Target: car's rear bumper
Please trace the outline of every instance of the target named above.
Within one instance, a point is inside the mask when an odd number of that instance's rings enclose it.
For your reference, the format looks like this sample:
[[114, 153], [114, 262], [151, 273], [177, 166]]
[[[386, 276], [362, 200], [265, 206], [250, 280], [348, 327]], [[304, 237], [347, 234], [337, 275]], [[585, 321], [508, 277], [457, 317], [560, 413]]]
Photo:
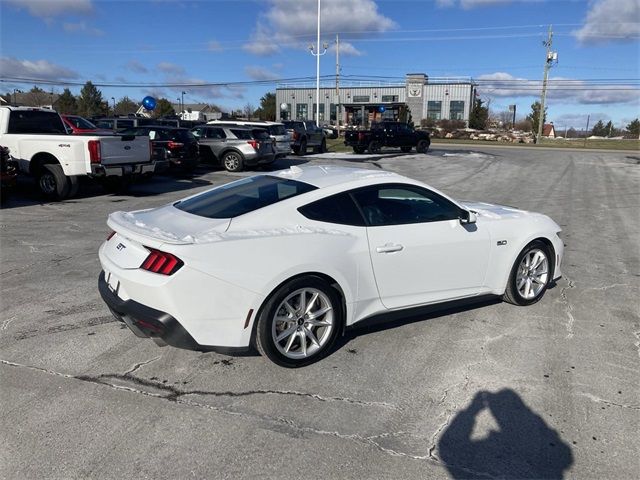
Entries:
[[105, 274], [103, 270], [99, 275], [98, 286], [102, 298], [109, 308], [116, 319], [126, 324], [137, 337], [160, 339], [164, 343], [179, 348], [193, 350], [226, 352], [230, 353], [247, 351], [249, 347], [224, 347], [199, 344], [175, 318], [167, 313], [147, 306], [130, 299], [124, 300], [117, 296], [111, 289], [105, 278]]
[[152, 161], [147, 163], [131, 164], [116, 164], [112, 165], [94, 164], [91, 165], [91, 176], [97, 177], [112, 176], [118, 176], [139, 175], [149, 173], [154, 173], [155, 169], [155, 162]]

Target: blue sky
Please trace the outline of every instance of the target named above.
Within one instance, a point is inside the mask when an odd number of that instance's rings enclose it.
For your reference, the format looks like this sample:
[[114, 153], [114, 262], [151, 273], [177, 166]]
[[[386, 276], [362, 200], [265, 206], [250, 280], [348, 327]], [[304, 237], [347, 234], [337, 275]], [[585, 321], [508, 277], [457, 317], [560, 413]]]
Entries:
[[[531, 103], [538, 97], [545, 56], [544, 41], [549, 23], [554, 25], [553, 50], [558, 52], [559, 60], [549, 75], [573, 90], [549, 90], [549, 119], [559, 127], [583, 128], [587, 118], [611, 120], [619, 127], [640, 115], [640, 1], [631, 0], [322, 0], [322, 40], [330, 43], [330, 50], [321, 60], [321, 75], [335, 75], [334, 32], [340, 32], [342, 73], [344, 80], [375, 76], [400, 78], [410, 72], [423, 72], [432, 77], [460, 76], [476, 78], [482, 83], [480, 93], [494, 112], [506, 111], [508, 104], [517, 104], [519, 115], [529, 113]], [[261, 95], [276, 88], [274, 83], [215, 86], [180, 86], [186, 84], [264, 81], [315, 76], [315, 60], [306, 47], [315, 40], [317, 0], [212, 0], [188, 1], [158, 0], [136, 1], [102, 0], [0, 0], [0, 62], [1, 92], [29, 89], [35, 82], [19, 83], [9, 78], [36, 78], [54, 81], [109, 83], [123, 86], [100, 87], [105, 98], [128, 96], [139, 102], [147, 93], [174, 101], [186, 90], [185, 103], [206, 102], [218, 104], [224, 109], [239, 108], [248, 103], [258, 106]], [[55, 92], [62, 92], [62, 84], [54, 87]], [[53, 86], [40, 84], [48, 92]], [[81, 87], [70, 87], [75, 94]]]

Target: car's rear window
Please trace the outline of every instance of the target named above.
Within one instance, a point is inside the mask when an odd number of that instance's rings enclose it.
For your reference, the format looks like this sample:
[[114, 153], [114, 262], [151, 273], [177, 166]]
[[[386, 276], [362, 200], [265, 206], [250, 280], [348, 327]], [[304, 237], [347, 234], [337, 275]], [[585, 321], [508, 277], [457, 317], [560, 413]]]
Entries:
[[172, 140], [177, 141], [186, 142], [190, 142], [195, 140], [195, 136], [189, 131], [180, 129], [182, 130], [178, 130], [170, 131], [169, 133], [171, 137]]
[[231, 129], [231, 131], [236, 138], [243, 140], [251, 140], [252, 138], [252, 134], [250, 130]]
[[266, 130], [262, 129], [253, 129], [252, 131], [253, 137], [257, 140], [263, 140], [268, 139], [270, 138], [269, 134]]
[[233, 218], [284, 200], [316, 189], [317, 187], [295, 180], [263, 175], [243, 179], [211, 190], [186, 200], [178, 202], [174, 206], [183, 211], [196, 215], [209, 218]]
[[7, 133], [14, 134], [68, 134], [60, 116], [54, 111], [49, 112], [40, 110], [18, 110], [11, 111], [9, 119], [8, 129]]
[[284, 126], [285, 125], [270, 125], [268, 128], [269, 133], [272, 135], [286, 135], [286, 130]]

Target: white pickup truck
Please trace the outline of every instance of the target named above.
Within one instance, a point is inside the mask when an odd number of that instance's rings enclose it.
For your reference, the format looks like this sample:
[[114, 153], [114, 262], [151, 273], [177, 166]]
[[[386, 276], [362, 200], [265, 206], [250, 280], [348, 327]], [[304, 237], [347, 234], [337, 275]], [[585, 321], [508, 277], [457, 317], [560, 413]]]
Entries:
[[79, 177], [86, 176], [104, 180], [106, 185], [122, 183], [114, 180], [126, 181], [134, 175], [153, 174], [155, 166], [151, 158], [151, 149], [149, 139], [144, 137], [109, 135], [69, 135], [61, 118], [55, 111], [42, 108], [1, 106], [0, 111], [0, 145], [8, 147], [12, 156], [17, 160], [21, 171], [34, 176], [42, 193], [48, 198], [60, 200], [77, 194]]

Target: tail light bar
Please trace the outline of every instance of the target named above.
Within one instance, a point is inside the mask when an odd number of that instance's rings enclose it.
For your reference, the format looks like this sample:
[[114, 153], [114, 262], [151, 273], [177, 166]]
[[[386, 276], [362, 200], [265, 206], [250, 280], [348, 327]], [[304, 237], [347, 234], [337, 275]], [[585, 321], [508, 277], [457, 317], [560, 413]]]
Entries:
[[255, 150], [258, 150], [259, 146], [259, 142], [255, 140], [248, 140], [247, 143], [252, 146]]
[[294, 141], [299, 140], [297, 139], [301, 136], [300, 135], [299, 133], [294, 131], [293, 134], [293, 139]]
[[91, 164], [97, 164], [101, 163], [101, 145], [99, 140], [89, 140], [88, 145], [90, 161]]
[[142, 269], [151, 272], [169, 276], [174, 274], [176, 272], [184, 265], [183, 261], [171, 254], [147, 247], [144, 247], [151, 251], [140, 267]]
[[179, 142], [171, 141], [169, 141], [167, 145], [169, 149], [179, 148], [184, 146], [184, 144]]
[[365, 139], [365, 134], [361, 132], [359, 133], [358, 134], [358, 140], [360, 141], [364, 141]]

